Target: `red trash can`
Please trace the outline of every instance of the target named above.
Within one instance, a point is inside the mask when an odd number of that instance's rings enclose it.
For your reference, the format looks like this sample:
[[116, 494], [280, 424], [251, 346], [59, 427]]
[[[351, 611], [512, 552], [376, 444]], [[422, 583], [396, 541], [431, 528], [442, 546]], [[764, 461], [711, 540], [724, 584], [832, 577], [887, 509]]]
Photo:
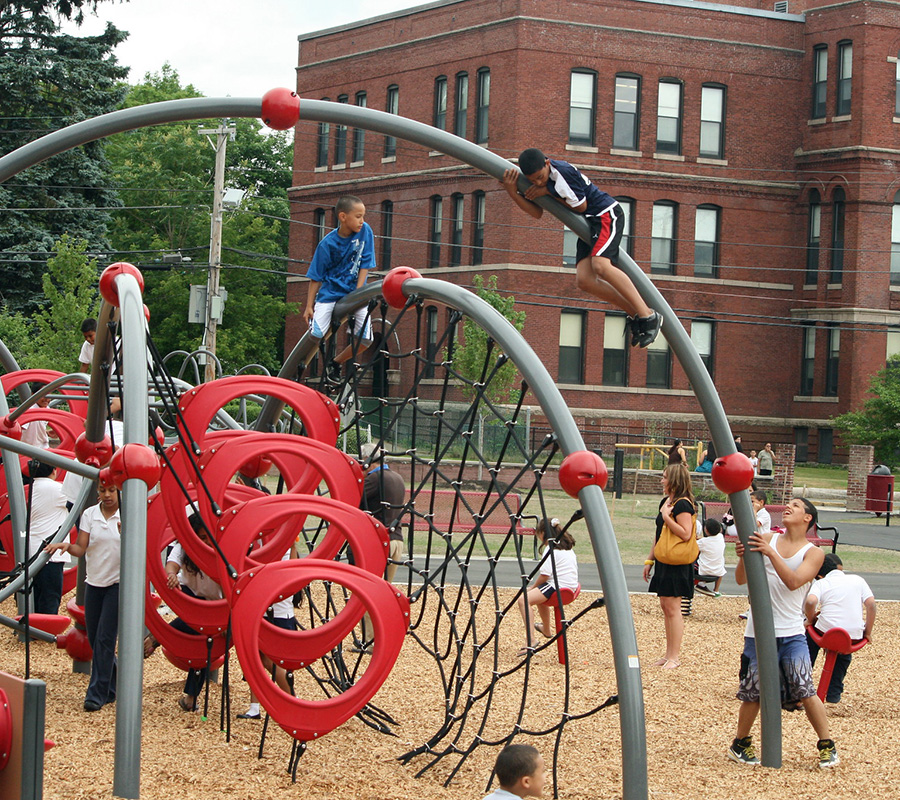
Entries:
[[866, 497], [865, 511], [872, 511], [878, 514], [885, 513], [892, 514], [892, 503], [894, 488], [894, 478], [889, 467], [880, 464], [867, 476]]

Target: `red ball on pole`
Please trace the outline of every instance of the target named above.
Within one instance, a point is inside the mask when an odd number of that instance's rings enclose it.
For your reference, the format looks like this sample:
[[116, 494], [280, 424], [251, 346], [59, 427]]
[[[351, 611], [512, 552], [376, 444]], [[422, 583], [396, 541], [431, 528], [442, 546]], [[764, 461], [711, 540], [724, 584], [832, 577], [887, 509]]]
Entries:
[[77, 437], [74, 447], [75, 456], [78, 461], [87, 465], [97, 467], [102, 467], [108, 464], [112, 455], [112, 446], [110, 438], [106, 435], [100, 442], [94, 442], [88, 441], [86, 433], [82, 433]]
[[8, 415], [0, 417], [0, 434], [16, 440], [21, 440], [22, 434], [22, 427], [18, 420], [11, 422]]
[[559, 481], [562, 488], [572, 497], [577, 497], [580, 490], [590, 485], [598, 485], [602, 489], [606, 487], [609, 475], [608, 470], [602, 458], [595, 453], [584, 450], [571, 453], [565, 457], [560, 467], [559, 474]]
[[299, 119], [299, 111], [300, 99], [296, 93], [286, 88], [279, 87], [267, 91], [262, 97], [262, 113], [261, 117], [264, 124], [275, 130], [287, 130], [294, 127]]
[[133, 442], [125, 445], [114, 454], [109, 466], [110, 478], [117, 488], [121, 489], [125, 481], [132, 479], [142, 480], [149, 487], [155, 486], [159, 480], [161, 472], [160, 460], [154, 451], [146, 445]]
[[119, 303], [118, 292], [115, 285], [117, 279], [120, 275], [127, 274], [131, 274], [137, 281], [142, 293], [144, 289], [144, 282], [143, 277], [139, 269], [133, 265], [126, 262], [117, 262], [104, 269], [99, 279], [98, 288], [102, 298], [112, 305], [118, 307]]
[[421, 274], [415, 270], [409, 267], [403, 266], [390, 270], [383, 280], [382, 285], [382, 293], [388, 305], [394, 308], [401, 309], [405, 306], [407, 298], [403, 293], [402, 288], [403, 283], [409, 278], [422, 278]]
[[742, 453], [735, 452], [728, 455], [717, 458], [711, 470], [711, 477], [716, 487], [726, 495], [730, 495], [749, 489], [752, 483], [754, 472], [753, 467], [748, 457]]

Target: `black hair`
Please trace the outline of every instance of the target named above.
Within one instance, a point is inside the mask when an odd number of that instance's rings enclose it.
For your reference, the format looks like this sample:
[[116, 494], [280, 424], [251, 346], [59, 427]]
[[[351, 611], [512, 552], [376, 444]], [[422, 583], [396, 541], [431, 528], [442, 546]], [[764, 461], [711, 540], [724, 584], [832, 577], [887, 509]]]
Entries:
[[528, 148], [520, 153], [518, 160], [519, 167], [523, 174], [527, 176], [541, 170], [545, 165], [547, 158], [542, 151], [536, 148]]
[[837, 554], [831, 553], [826, 553], [824, 559], [823, 563], [818, 572], [817, 577], [821, 578], [842, 565], [842, 560]]
[[339, 198], [336, 204], [335, 209], [336, 213], [345, 213], [349, 212], [357, 205], [365, 205], [359, 197], [351, 195], [344, 195]]
[[28, 461], [28, 474], [33, 479], [49, 477], [56, 468], [56, 467], [48, 463], [35, 460]]
[[86, 318], [81, 325], [81, 330], [82, 334], [97, 330], [97, 323], [96, 319], [92, 318]]
[[560, 525], [559, 520], [555, 518], [549, 519], [545, 518], [540, 524], [540, 529], [542, 533], [544, 543], [548, 545], [551, 541], [555, 548], [561, 550], [571, 550], [574, 546], [575, 542], [574, 538], [567, 530], [563, 531]]
[[751, 498], [761, 501], [765, 506], [768, 501], [767, 494], [764, 490], [756, 490], [751, 493]]
[[720, 535], [723, 529], [721, 523], [716, 518], [707, 518], [703, 525], [704, 536], [713, 536]]
[[809, 524], [807, 530], [810, 530], [817, 526], [818, 518], [818, 513], [816, 508], [807, 498], [798, 498], [803, 505], [805, 510], [805, 513], [810, 515], [812, 519]]
[[[192, 529], [198, 534], [202, 531], [209, 535], [201, 515], [196, 512], [192, 512], [188, 517], [188, 521]], [[201, 573], [201, 571], [189, 556], [186, 550], [183, 550], [183, 559], [182, 568], [188, 573], [192, 575], [196, 575]]]
[[502, 788], [514, 787], [520, 779], [533, 774], [537, 768], [538, 750], [530, 745], [514, 744], [506, 747], [499, 753], [495, 765], [495, 773]]

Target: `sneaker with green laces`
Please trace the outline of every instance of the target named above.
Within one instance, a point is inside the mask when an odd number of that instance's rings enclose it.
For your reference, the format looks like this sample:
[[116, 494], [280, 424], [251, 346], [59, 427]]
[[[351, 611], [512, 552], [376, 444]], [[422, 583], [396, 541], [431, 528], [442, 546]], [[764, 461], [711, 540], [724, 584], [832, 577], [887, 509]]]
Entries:
[[752, 737], [748, 736], [743, 738], [735, 738], [728, 751], [728, 757], [735, 762], [748, 765], [757, 765], [760, 763], [752, 743]]
[[836, 750], [835, 743], [830, 739], [818, 740], [818, 749], [819, 757], [818, 766], [821, 768], [830, 768], [839, 764], [840, 760]]

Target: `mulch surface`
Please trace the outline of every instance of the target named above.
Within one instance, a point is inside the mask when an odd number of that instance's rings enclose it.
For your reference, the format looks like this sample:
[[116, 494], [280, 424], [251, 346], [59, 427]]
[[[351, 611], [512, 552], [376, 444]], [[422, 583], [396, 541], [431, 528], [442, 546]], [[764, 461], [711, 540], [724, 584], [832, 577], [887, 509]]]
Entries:
[[[816, 768], [816, 737], [802, 712], [783, 715], [783, 767], [778, 769], [744, 767], [728, 761], [724, 753], [732, 740], [739, 702], [735, 699], [745, 597], [697, 598], [687, 626], [681, 667], [670, 671], [649, 666], [664, 650], [663, 618], [655, 597], [637, 594], [631, 598], [644, 674], [650, 798], [680, 800], [839, 800], [850, 798], [897, 798], [900, 794], [900, 699], [898, 695], [900, 603], [880, 603], [874, 641], [853, 658], [842, 703], [827, 708], [842, 764], [828, 772]], [[443, 719], [444, 701], [436, 663], [409, 636], [396, 666], [373, 702], [395, 720], [393, 737], [378, 733], [355, 718], [309, 746], [299, 763], [295, 785], [287, 771], [292, 739], [275, 725], [270, 725], [263, 758], [257, 758], [262, 722], [233, 720], [230, 743], [219, 729], [219, 686], [212, 686], [210, 719], [178, 709], [184, 675], [159, 653], [145, 661], [141, 797], [150, 800], [229, 798], [256, 800], [335, 798], [341, 800], [402, 800], [483, 798], [497, 747], [479, 747], [461, 764], [452, 754], [418, 777], [414, 776], [431, 762], [426, 755], [402, 765], [397, 757], [431, 737]], [[68, 655], [48, 644], [34, 643], [31, 654], [31, 676], [47, 682], [46, 737], [55, 742], [44, 761], [44, 798], [73, 800], [112, 797], [115, 705], [90, 714], [81, 709], [88, 677], [73, 673]], [[500, 739], [511, 730], [521, 710], [523, 730], [552, 728], [564, 710], [565, 670], [556, 663], [554, 648], [532, 657], [525, 704], [521, 702], [525, 669], [503, 678], [489, 701], [475, 701], [459, 743], [464, 747], [479, 731], [485, 740]], [[566, 725], [559, 746], [558, 789], [561, 798], [621, 798], [621, 760], [618, 711], [614, 706]], [[605, 610], [597, 610], [578, 622], [570, 634], [570, 711], [580, 714], [616, 692]], [[21, 675], [24, 669], [24, 645], [10, 631], [0, 637], [0, 654], [5, 671]], [[511, 634], [522, 620], [510, 618], [509, 632], [499, 644], [497, 670], [513, 668], [521, 641]], [[249, 689], [238, 677], [232, 684], [232, 711], [245, 711]], [[533, 742], [551, 762], [555, 737], [520, 737], [516, 741]], [[491, 663], [463, 691], [490, 681]], [[572, 607], [584, 607], [592, 597], [585, 591]], [[12, 600], [0, 612], [12, 616]], [[458, 766], [448, 788], [443, 784]], [[553, 796], [549, 782], [544, 797]]]

